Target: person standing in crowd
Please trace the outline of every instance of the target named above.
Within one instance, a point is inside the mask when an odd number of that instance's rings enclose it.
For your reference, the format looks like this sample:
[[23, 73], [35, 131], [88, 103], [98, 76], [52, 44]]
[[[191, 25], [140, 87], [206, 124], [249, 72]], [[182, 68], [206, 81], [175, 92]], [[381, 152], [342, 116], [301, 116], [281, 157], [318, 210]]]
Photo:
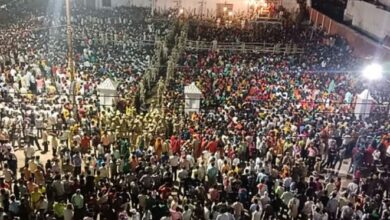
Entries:
[[[1, 121], [0, 156], [3, 174], [0, 178], [0, 218], [77, 220], [84, 219], [193, 219], [234, 220], [254, 219], [387, 219], [389, 214], [389, 137], [388, 110], [380, 107], [389, 100], [386, 94], [388, 76], [370, 88], [370, 95], [379, 102], [372, 105], [371, 114], [355, 115], [353, 99], [367, 88], [364, 81], [354, 73], [365, 62], [352, 54], [352, 49], [343, 38], [325, 33], [304, 23], [296, 23], [284, 9], [269, 8], [270, 14], [283, 15], [280, 21], [257, 25], [251, 13], [231, 16], [232, 22], [197, 19], [184, 13], [178, 19], [174, 10], [156, 12], [152, 18], [149, 9], [134, 7], [116, 7], [111, 10], [72, 7], [74, 45], [74, 83], [69, 76], [66, 34], [64, 15], [42, 8], [30, 8], [27, 4], [14, 6], [0, 13], [0, 75]], [[187, 86], [198, 89], [202, 96], [198, 109], [188, 110]], [[115, 90], [115, 95], [102, 94], [106, 89]], [[18, 167], [18, 158], [26, 163]], [[22, 156], [17, 147], [23, 147]], [[249, 29], [247, 22], [254, 23]]]

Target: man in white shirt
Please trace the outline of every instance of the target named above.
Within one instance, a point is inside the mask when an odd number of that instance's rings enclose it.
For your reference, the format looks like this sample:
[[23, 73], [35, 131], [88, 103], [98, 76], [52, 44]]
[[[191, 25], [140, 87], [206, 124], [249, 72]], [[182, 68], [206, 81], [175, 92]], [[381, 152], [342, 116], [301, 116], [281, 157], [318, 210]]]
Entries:
[[310, 199], [304, 203], [304, 208], [303, 206], [302, 214], [307, 217], [311, 216], [312, 214], [312, 210], [314, 205], [315, 207], [315, 204], [312, 198], [308, 198]]
[[208, 207], [206, 206], [204, 206], [203, 210], [204, 208], [204, 219], [206, 220], [210, 220], [210, 211]]
[[353, 215], [353, 210], [352, 206], [353, 207], [352, 203], [349, 203], [349, 204], [342, 207], [341, 210], [341, 218], [344, 219], [351, 219]]
[[54, 190], [54, 194], [56, 198], [61, 198], [63, 197], [65, 193], [64, 184], [62, 180], [61, 181], [61, 176], [59, 175], [55, 177], [55, 179], [52, 184]]
[[41, 138], [42, 136], [42, 131], [44, 127], [43, 118], [42, 119], [41, 115], [38, 114], [35, 119], [35, 124], [37, 131], [37, 138]]
[[281, 197], [281, 199], [286, 206], [290, 203], [288, 202], [295, 196], [289, 191], [287, 191], [283, 193]]
[[192, 167], [189, 165], [191, 165], [189, 160], [188, 160], [186, 156], [183, 156], [180, 161], [180, 167], [184, 168], [184, 169], [188, 170]]
[[243, 210], [244, 212], [244, 207], [242, 203], [238, 201], [237, 201], [233, 203], [231, 207], [232, 207], [234, 211], [234, 215], [236, 219], [240, 219], [242, 215]]
[[5, 163], [4, 166], [3, 170], [4, 180], [8, 183], [12, 183], [12, 182], [14, 175], [14, 174], [10, 168], [9, 170], [9, 167], [7, 163]]
[[338, 199], [335, 197], [337, 197], [337, 193], [335, 192], [333, 192], [330, 199], [329, 200], [326, 205], [326, 209], [329, 214], [329, 215], [331, 218], [332, 219], [336, 219], [337, 214], [339, 205]]
[[179, 158], [178, 154], [176, 154], [171, 156], [170, 157], [169, 162], [172, 168], [173, 179], [176, 181], [177, 179], [177, 171], [179, 164]]
[[106, 163], [102, 163], [102, 165], [99, 169], [101, 179], [102, 178], [108, 178], [109, 176], [109, 172], [105, 164]]
[[331, 195], [331, 194], [336, 188], [336, 186], [334, 182], [334, 179], [331, 179], [329, 183], [326, 185], [325, 190], [327, 194], [327, 196]]
[[256, 206], [256, 210], [252, 213], [252, 217], [251, 220], [261, 220], [261, 217], [262, 213], [259, 206]]
[[41, 212], [42, 213], [46, 213], [48, 209], [48, 200], [44, 197], [46, 196], [41, 196], [39, 201], [38, 202], [38, 207]]
[[29, 142], [28, 145], [32, 145], [36, 144], [39, 151], [40, 149], [41, 151], [40, 143], [39, 145], [37, 134], [37, 130], [32, 126], [31, 125], [28, 129], [27, 133]]
[[355, 194], [353, 195], [357, 195], [357, 190], [358, 192], [359, 187], [355, 181], [351, 182], [350, 182], [347, 187], [347, 188], [349, 192]]
[[57, 114], [53, 111], [52, 111], [48, 118], [48, 124], [49, 128], [51, 128], [53, 132], [56, 132], [57, 118]]
[[183, 220], [191, 220], [192, 213], [192, 209], [190, 209], [188, 205], [185, 205], [184, 208], [183, 216]]
[[202, 161], [200, 165], [197, 170], [198, 178], [198, 180], [203, 181], [205, 178], [206, 172], [206, 168], [203, 161]]
[[289, 210], [288, 212], [291, 218], [293, 219], [297, 219], [299, 213], [298, 212], [299, 205], [300, 201], [296, 198], [294, 197], [289, 201], [288, 206]]
[[25, 164], [27, 164], [30, 159], [33, 159], [35, 153], [35, 149], [30, 145], [27, 145], [24, 150], [25, 158]]
[[189, 175], [188, 171], [184, 168], [182, 166], [178, 172], [179, 183], [180, 183], [179, 189], [180, 193], [182, 189], [185, 191], [183, 191], [185, 194], [186, 187], [186, 183], [189, 176]]
[[217, 216], [216, 220], [235, 220], [235, 217], [230, 213], [226, 211], [227, 212], [222, 213]]

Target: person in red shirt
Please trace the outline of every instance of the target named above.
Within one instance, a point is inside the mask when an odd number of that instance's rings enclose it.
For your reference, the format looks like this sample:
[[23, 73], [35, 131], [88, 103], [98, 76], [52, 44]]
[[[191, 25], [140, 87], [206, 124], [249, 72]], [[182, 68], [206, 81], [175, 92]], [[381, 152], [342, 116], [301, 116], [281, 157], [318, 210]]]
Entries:
[[0, 177], [0, 189], [6, 189], [10, 190], [11, 189], [9, 184], [5, 182], [4, 177]]
[[208, 143], [207, 148], [210, 152], [210, 153], [214, 154], [217, 150], [217, 146], [218, 146], [217, 142], [214, 140], [212, 140]]
[[170, 146], [172, 154], [180, 153], [180, 139], [176, 138], [178, 137], [172, 136], [170, 140]]
[[218, 191], [217, 186], [214, 186], [210, 188], [209, 191], [209, 198], [212, 202], [216, 202], [216, 204], [219, 200], [220, 196]]
[[162, 200], [164, 200], [169, 199], [167, 198], [169, 197], [171, 193], [171, 189], [168, 185], [167, 187], [167, 184], [163, 184], [163, 185], [159, 187], [159, 193]]
[[81, 151], [84, 154], [88, 152], [90, 148], [90, 144], [91, 138], [86, 134], [84, 134], [82, 138], [80, 143]]

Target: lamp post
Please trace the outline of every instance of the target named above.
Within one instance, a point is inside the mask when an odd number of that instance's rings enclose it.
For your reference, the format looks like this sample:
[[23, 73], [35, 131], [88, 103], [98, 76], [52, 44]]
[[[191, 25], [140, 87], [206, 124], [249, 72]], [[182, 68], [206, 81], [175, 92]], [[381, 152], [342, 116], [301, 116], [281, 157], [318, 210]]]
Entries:
[[[363, 69], [362, 76], [369, 81], [367, 82], [369, 83], [380, 80], [383, 76], [383, 71], [382, 66], [376, 63], [371, 63], [373, 64], [368, 65]], [[366, 100], [364, 100], [364, 114], [370, 113], [369, 112], [369, 102], [368, 100], [370, 96], [370, 84], [367, 88]], [[366, 117], [366, 116], [367, 115], [363, 116]]]
[[71, 9], [70, 0], [65, 0], [66, 11], [67, 27], [67, 46], [68, 52], [67, 50], [68, 67], [70, 75], [70, 86], [71, 100], [72, 104], [73, 116], [75, 120], [77, 119], [77, 115], [76, 96], [76, 89], [74, 71], [74, 64], [73, 53], [74, 55], [73, 48], [73, 31], [71, 21]]

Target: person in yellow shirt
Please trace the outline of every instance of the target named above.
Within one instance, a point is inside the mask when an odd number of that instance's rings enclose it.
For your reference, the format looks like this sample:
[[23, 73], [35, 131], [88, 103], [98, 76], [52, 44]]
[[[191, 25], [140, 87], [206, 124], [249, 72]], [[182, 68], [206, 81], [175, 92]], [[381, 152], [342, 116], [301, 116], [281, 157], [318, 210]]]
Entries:
[[133, 117], [135, 112], [135, 108], [132, 106], [127, 106], [126, 109], [126, 115], [132, 117]]
[[64, 212], [66, 205], [65, 203], [61, 201], [59, 202], [55, 201], [57, 202], [54, 202], [53, 206], [53, 210], [55, 217], [59, 218], [60, 219], [64, 216]]
[[55, 94], [56, 93], [56, 89], [53, 85], [49, 85], [51, 86], [48, 86], [47, 91], [50, 96]]
[[230, 177], [232, 177], [236, 175], [236, 174], [235, 170], [232, 169], [228, 171], [227, 175]]
[[63, 108], [63, 109], [62, 113], [65, 119], [68, 119], [70, 113], [69, 112], [66, 108]]
[[170, 146], [169, 141], [168, 139], [164, 141], [162, 145], [162, 152], [163, 154], [167, 154], [171, 155], [169, 154], [170, 152]]
[[26, 98], [31, 101], [32, 101], [33, 97], [33, 93], [32, 95], [31, 91], [28, 91], [27, 95], [26, 93]]
[[230, 169], [230, 167], [226, 160], [225, 159], [224, 163], [221, 168], [221, 173], [228, 173], [228, 172]]
[[76, 94], [79, 94], [80, 92], [81, 86], [82, 85], [78, 82], [75, 83], [76, 89], [75, 87], [76, 91]]
[[38, 186], [38, 191], [43, 195], [45, 195], [46, 191], [46, 187], [42, 184]]
[[285, 134], [289, 134], [291, 130], [291, 123], [290, 122], [286, 122], [284, 125], [283, 130]]
[[289, 137], [287, 137], [285, 142], [284, 143], [283, 148], [283, 152], [290, 151], [290, 150], [293, 145], [292, 141], [291, 143], [291, 138]]
[[37, 186], [31, 194], [31, 207], [34, 209], [38, 209], [38, 206], [37, 206], [40, 199], [43, 194], [39, 191], [38, 187]]
[[277, 155], [283, 154], [284, 141], [282, 139], [278, 139], [277, 138], [276, 143], [274, 147], [274, 153]]
[[191, 115], [191, 119], [192, 121], [196, 121], [198, 119], [198, 115], [196, 113], [192, 113]]

